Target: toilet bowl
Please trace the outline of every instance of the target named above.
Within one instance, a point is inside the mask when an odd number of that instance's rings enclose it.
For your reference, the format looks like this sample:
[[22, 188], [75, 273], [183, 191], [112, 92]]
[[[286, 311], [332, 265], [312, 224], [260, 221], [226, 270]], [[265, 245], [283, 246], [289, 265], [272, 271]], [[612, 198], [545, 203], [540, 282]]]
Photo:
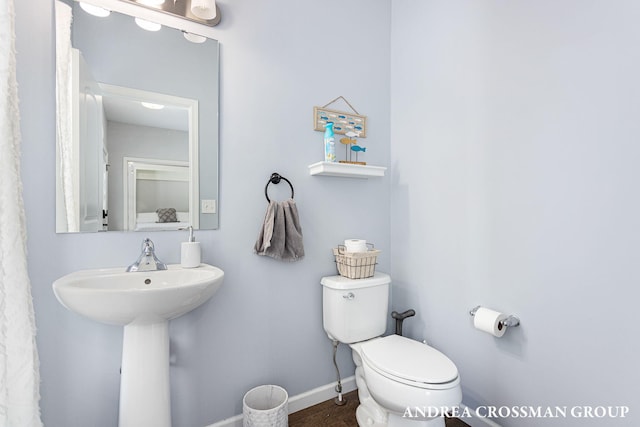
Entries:
[[350, 345], [356, 368], [356, 380], [360, 403], [355, 414], [360, 427], [445, 427], [443, 414], [461, 403], [462, 397], [458, 371], [454, 363], [441, 352], [423, 343], [398, 335], [381, 336], [386, 328], [385, 320], [388, 307], [389, 276], [382, 273], [377, 273], [370, 279], [349, 279], [339, 276], [326, 277], [322, 279], [323, 291], [323, 324], [330, 339], [339, 341]]
[[[387, 411], [392, 419], [399, 417], [409, 422], [414, 426], [416, 421], [420, 421], [425, 426], [433, 426], [444, 425], [442, 417], [446, 412], [459, 405], [462, 397], [458, 372], [452, 361], [439, 351], [425, 344], [397, 335], [391, 335], [385, 337], [373, 339], [366, 342], [352, 345], [352, 350], [358, 353], [367, 388], [374, 401]], [[394, 425], [405, 425], [398, 420]], [[366, 420], [366, 425], [370, 425], [372, 420]]]

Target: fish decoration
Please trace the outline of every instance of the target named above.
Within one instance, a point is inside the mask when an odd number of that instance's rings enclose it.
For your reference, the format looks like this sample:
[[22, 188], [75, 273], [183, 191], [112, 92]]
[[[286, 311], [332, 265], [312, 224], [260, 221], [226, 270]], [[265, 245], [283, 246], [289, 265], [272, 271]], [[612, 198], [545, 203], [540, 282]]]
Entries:
[[338, 141], [341, 141], [339, 142], [345, 145], [345, 160], [350, 159], [348, 148], [351, 144], [356, 144], [357, 140], [356, 139], [351, 137], [353, 135], [348, 135], [351, 134], [356, 135], [352, 132], [348, 132], [344, 135], [347, 135], [347, 137], [342, 138]]
[[[344, 135], [349, 131], [360, 131], [359, 139], [366, 137], [366, 116], [359, 115], [354, 109], [353, 113], [342, 111], [329, 109], [325, 107], [314, 107], [314, 130], [324, 132], [324, 124], [328, 121], [333, 121], [339, 129], [333, 128], [336, 134]], [[358, 129], [354, 129], [357, 125]]]
[[358, 153], [361, 152], [366, 152], [366, 148], [358, 145], [355, 145], [351, 146], [351, 151], [355, 152], [356, 154], [356, 159], [355, 163], [359, 163], [358, 160]]
[[[351, 152], [356, 152], [356, 160], [357, 158], [357, 152], [362, 151], [363, 153], [366, 149], [357, 145], [357, 137], [359, 137], [362, 132], [356, 131], [352, 130], [345, 132], [345, 136], [339, 140], [341, 144], [345, 145], [345, 163], [352, 163], [352, 156]], [[349, 151], [350, 147], [351, 151]]]

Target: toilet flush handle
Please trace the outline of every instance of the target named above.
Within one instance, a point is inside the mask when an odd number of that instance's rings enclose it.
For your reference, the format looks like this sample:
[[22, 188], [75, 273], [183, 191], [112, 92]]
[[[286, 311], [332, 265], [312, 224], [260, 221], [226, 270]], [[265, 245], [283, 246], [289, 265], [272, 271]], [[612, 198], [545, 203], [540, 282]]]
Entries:
[[353, 300], [355, 297], [355, 295], [351, 292], [348, 293], [343, 295], [343, 298], [349, 300]]
[[398, 313], [394, 310], [391, 314], [392, 318], [396, 319], [396, 329], [395, 334], [402, 336], [402, 324], [404, 320], [408, 317], [414, 316], [416, 314], [415, 310], [411, 309], [407, 310], [402, 313]]

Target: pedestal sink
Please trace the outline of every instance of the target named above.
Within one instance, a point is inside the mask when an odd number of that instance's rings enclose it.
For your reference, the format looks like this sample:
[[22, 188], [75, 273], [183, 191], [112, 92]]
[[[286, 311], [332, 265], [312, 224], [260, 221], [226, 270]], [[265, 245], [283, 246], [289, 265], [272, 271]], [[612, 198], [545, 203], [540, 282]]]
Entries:
[[75, 272], [62, 277], [53, 283], [54, 292], [60, 303], [68, 309], [96, 321], [108, 324], [124, 326], [124, 331], [120, 399], [119, 427], [171, 427], [169, 376], [169, 348], [168, 321], [187, 313], [207, 301], [222, 284], [224, 273], [221, 269], [202, 263], [198, 268], [184, 269], [177, 265], [169, 265], [167, 270], [143, 272], [125, 272], [125, 268], [94, 269]]

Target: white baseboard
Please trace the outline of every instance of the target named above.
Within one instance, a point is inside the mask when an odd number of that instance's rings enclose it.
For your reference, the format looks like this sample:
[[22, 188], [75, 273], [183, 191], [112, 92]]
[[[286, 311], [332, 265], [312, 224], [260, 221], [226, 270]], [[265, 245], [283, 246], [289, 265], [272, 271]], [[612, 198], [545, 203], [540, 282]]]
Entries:
[[[288, 407], [288, 411], [290, 414], [307, 408], [322, 402], [333, 399], [336, 395], [335, 388], [338, 382], [334, 382], [294, 396], [289, 396]], [[243, 427], [243, 415], [240, 414], [212, 424], [206, 427]], [[357, 389], [354, 375], [342, 380], [342, 385], [343, 393], [347, 393]]]
[[461, 404], [460, 407], [460, 413], [469, 413], [473, 416], [471, 418], [467, 417], [463, 418], [462, 419], [465, 423], [472, 427], [501, 427], [500, 425], [489, 419], [477, 416], [476, 411]]
[[[299, 411], [336, 397], [335, 387], [338, 383], [334, 382], [326, 385], [321, 386], [300, 394], [290, 397], [288, 403], [288, 410], [289, 414]], [[490, 419], [476, 416], [474, 410], [461, 404], [460, 409], [460, 413], [469, 413], [473, 416], [461, 419], [471, 427], [502, 427]], [[243, 427], [243, 415], [241, 414], [222, 420], [206, 427]], [[343, 393], [347, 393], [357, 389], [354, 375], [342, 380]]]

